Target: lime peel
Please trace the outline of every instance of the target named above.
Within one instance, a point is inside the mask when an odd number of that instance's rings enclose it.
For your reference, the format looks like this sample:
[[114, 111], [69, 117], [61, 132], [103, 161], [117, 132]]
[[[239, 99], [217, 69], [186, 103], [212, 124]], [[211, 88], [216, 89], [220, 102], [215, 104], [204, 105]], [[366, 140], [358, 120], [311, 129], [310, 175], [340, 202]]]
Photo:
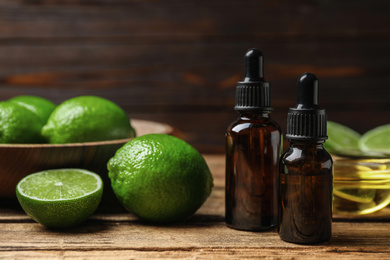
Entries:
[[338, 123], [331, 121], [327, 121], [327, 129], [328, 139], [324, 145], [327, 150], [331, 152], [333, 151], [352, 150], [358, 150], [358, 142], [361, 135], [352, 129]]
[[359, 148], [363, 151], [372, 151], [379, 152], [387, 154], [390, 154], [390, 124], [386, 124], [388, 125], [383, 125], [370, 130], [367, 132], [360, 138], [359, 143]]
[[332, 121], [328, 121], [328, 140], [324, 143], [324, 147], [331, 153], [342, 156], [372, 158], [386, 158], [390, 156], [390, 124], [380, 126], [370, 130], [362, 135], [352, 129], [338, 123]]
[[43, 225], [50, 228], [66, 228], [75, 226], [86, 220], [96, 209], [101, 201], [103, 190], [103, 182], [99, 175], [82, 169], [57, 169], [44, 171], [28, 175], [17, 184], [16, 193], [19, 202], [27, 215]]
[[40, 119], [42, 126], [46, 124], [47, 120], [52, 112], [55, 108], [56, 104], [49, 100], [38, 96], [28, 95], [19, 95], [9, 99], [9, 101], [14, 102], [25, 107], [35, 114], [36, 114], [39, 119]]
[[138, 137], [129, 142], [117, 151], [114, 157], [110, 159], [107, 166], [112, 187], [117, 197], [126, 209], [143, 219], [152, 222], [165, 223], [179, 221], [192, 215], [200, 208], [210, 194], [213, 186], [213, 178], [207, 165], [201, 154], [186, 142], [176, 137], [160, 134], [150, 134]]
[[107, 99], [96, 96], [78, 96], [65, 101], [56, 107], [41, 130], [42, 135], [46, 138], [48, 142], [54, 144], [73, 143], [88, 142], [112, 140], [130, 138], [135, 136], [135, 131], [131, 124], [128, 116], [124, 110], [115, 103]]

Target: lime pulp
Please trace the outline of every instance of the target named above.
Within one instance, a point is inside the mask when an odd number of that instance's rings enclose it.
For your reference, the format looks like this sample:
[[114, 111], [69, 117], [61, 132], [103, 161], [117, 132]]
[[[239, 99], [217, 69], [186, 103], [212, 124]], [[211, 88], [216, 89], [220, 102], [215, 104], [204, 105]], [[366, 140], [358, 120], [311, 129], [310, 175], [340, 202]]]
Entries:
[[22, 179], [17, 185], [16, 190], [17, 197], [26, 214], [38, 222], [45, 226], [53, 228], [65, 228], [77, 225], [84, 221], [95, 211], [101, 200], [103, 189], [103, 183], [99, 175], [92, 172], [81, 169], [57, 169], [55, 170], [49, 170], [31, 174]]

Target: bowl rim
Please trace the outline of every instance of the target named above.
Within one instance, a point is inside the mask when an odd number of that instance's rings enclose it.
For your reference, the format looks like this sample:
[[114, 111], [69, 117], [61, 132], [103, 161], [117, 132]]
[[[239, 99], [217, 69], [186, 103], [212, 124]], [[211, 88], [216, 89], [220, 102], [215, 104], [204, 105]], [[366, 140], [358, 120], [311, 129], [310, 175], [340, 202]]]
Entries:
[[58, 144], [40, 143], [34, 143], [28, 144], [30, 143], [16, 144], [18, 143], [13, 144], [9, 143], [10, 144], [0, 144], [0, 148], [39, 148], [70, 147], [76, 147], [91, 146], [104, 145], [119, 144], [127, 142], [133, 139], [133, 137], [129, 138], [121, 139], [110, 140], [100, 141], [85, 142], [73, 143]]
[[[73, 147], [84, 147], [102, 145], [108, 145], [123, 144], [135, 138], [136, 137], [130, 137], [128, 138], [111, 140], [97, 141], [85, 142], [67, 143], [61, 144], [39, 143], [0, 143], [0, 149], [3, 148], [50, 148]], [[160, 127], [164, 129], [164, 131], [159, 133], [173, 133], [173, 127], [168, 124], [155, 121], [134, 118], [129, 120], [132, 122], [133, 127], [138, 128], [134, 126], [141, 124], [156, 124]]]

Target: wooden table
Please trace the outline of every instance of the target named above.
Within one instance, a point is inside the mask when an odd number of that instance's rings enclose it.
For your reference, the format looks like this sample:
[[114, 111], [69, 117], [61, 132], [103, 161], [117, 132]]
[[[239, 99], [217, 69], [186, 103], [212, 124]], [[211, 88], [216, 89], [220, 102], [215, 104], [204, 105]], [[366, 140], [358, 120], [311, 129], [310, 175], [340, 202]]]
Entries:
[[333, 236], [330, 242], [314, 246], [298, 245], [284, 242], [280, 240], [275, 230], [264, 232], [247, 232], [234, 230], [226, 227], [224, 223], [224, 155], [205, 155], [206, 159], [214, 176], [214, 188], [211, 196], [198, 212], [190, 219], [182, 223], [168, 226], [156, 226], [144, 223], [128, 213], [122, 211], [116, 212], [98, 212], [81, 226], [62, 232], [50, 230], [36, 223], [26, 216], [15, 201], [0, 199], [0, 259], [66, 258], [79, 259], [111, 259], [156, 258], [213, 258], [217, 259], [226, 258], [236, 259], [261, 257], [290, 259], [294, 258], [305, 259], [312, 258], [335, 259], [390, 259], [390, 223], [388, 219], [384, 218], [374, 221], [336, 220], [333, 224]]

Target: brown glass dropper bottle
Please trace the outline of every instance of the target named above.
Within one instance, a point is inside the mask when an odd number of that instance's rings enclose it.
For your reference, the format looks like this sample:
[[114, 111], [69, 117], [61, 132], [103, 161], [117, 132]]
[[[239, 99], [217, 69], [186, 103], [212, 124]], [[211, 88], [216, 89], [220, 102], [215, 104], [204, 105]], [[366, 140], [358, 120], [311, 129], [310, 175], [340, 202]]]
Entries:
[[236, 94], [236, 104], [235, 109], [239, 114], [238, 119], [230, 125], [226, 134], [226, 176], [225, 219], [227, 226], [235, 229], [253, 231], [266, 230], [277, 226], [277, 199], [278, 177], [278, 159], [280, 154], [281, 138], [281, 132], [279, 126], [269, 117], [272, 110], [270, 91], [270, 84], [263, 79], [263, 54], [257, 49], [250, 49], [245, 56], [245, 77], [243, 81], [237, 83]]
[[326, 112], [318, 106], [318, 79], [314, 74], [306, 73], [298, 79], [298, 92], [297, 107], [289, 109], [286, 138], [290, 141], [290, 146], [282, 155], [280, 161], [279, 221], [278, 232], [280, 237], [285, 241], [302, 244], [311, 244], [325, 242], [331, 238], [332, 218], [333, 163], [330, 154], [324, 149], [323, 144], [327, 138]]

